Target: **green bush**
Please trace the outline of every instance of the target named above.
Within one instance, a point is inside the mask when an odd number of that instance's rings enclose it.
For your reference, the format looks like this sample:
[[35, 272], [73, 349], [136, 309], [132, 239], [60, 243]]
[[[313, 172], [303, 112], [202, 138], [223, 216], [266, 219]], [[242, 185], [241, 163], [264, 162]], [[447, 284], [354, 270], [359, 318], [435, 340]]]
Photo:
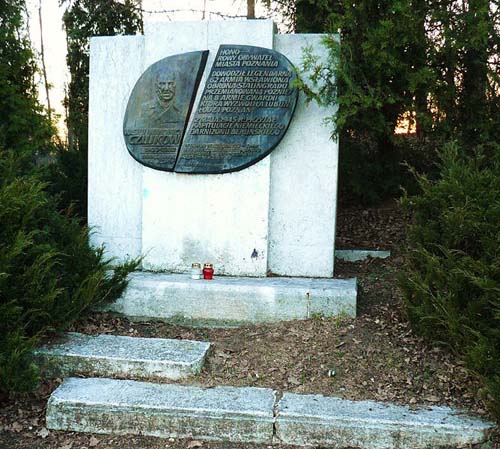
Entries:
[[424, 176], [417, 176], [421, 191], [420, 195], [403, 198], [403, 205], [413, 214], [413, 222], [409, 230], [408, 239], [409, 245], [406, 271], [400, 281], [410, 319], [418, 332], [434, 342], [446, 344], [463, 357], [470, 368], [484, 380], [484, 397], [496, 417], [500, 418], [500, 202], [500, 148], [498, 144], [483, 147], [471, 156], [463, 156], [464, 151], [454, 143], [446, 146], [440, 157], [440, 178], [433, 182]]
[[378, 203], [385, 199], [400, 197], [402, 188], [411, 193], [416, 193], [418, 189], [416, 181], [409, 171], [408, 166], [414, 167], [420, 172], [424, 172], [431, 176], [436, 175], [433, 160], [435, 153], [434, 146], [437, 144], [415, 136], [393, 137], [394, 144], [389, 151], [381, 151], [377, 143], [367, 135], [353, 137], [346, 135], [341, 138], [339, 165], [339, 198], [342, 204], [358, 204], [369, 205]]
[[[37, 368], [32, 362], [31, 352], [46, 333], [64, 330], [92, 305], [116, 297], [126, 285], [126, 274], [137, 266], [135, 261], [118, 267], [112, 273], [110, 263], [104, 259], [102, 249], [94, 250], [89, 247], [88, 232], [72, 214], [69, 198], [74, 198], [70, 176], [62, 180], [57, 176], [66, 170], [74, 177], [76, 169], [82, 170], [70, 153], [56, 147], [53, 137], [54, 128], [38, 101], [34, 77], [36, 65], [24, 19], [23, 2], [16, 0], [6, 0], [0, 8], [0, 257], [0, 399], [10, 393], [28, 390], [33, 387], [38, 376]], [[59, 163], [45, 168], [40, 167], [41, 161], [53, 158], [57, 151], [64, 152], [58, 159]], [[57, 178], [62, 188], [57, 188], [41, 181], [42, 176], [53, 181]], [[83, 208], [80, 202], [76, 207]]]
[[136, 261], [117, 267], [112, 273], [110, 263], [104, 259], [102, 249], [91, 250], [88, 240], [88, 231], [79, 224], [78, 220], [57, 210], [57, 198], [48, 194], [45, 185], [34, 175], [19, 176], [19, 158], [12, 153], [0, 149], [0, 317], [0, 395], [6, 396], [9, 392], [26, 391], [33, 387], [38, 373], [31, 359], [31, 352], [46, 333], [64, 330], [94, 304], [117, 297], [126, 284], [126, 275], [136, 267]]

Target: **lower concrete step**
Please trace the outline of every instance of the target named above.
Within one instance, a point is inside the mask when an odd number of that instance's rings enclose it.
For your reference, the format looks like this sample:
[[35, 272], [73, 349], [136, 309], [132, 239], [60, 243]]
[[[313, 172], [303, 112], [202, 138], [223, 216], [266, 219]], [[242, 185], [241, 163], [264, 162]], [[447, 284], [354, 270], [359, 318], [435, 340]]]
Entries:
[[190, 325], [224, 327], [310, 318], [315, 315], [332, 316], [343, 314], [350, 316], [356, 316], [356, 306], [357, 288], [356, 279], [282, 278], [271, 277], [267, 278], [216, 277], [212, 280], [192, 280], [189, 275], [137, 272], [130, 276], [130, 282], [121, 298], [101, 309], [125, 315], [132, 320], [155, 319]]
[[45, 346], [35, 351], [35, 357], [45, 375], [51, 377], [85, 376], [124, 377], [142, 379], [179, 379], [198, 374], [202, 368], [210, 343], [195, 341], [105, 335], [93, 336], [76, 333], [67, 333], [59, 341], [49, 346]]
[[219, 387], [208, 389], [170, 384], [156, 384], [126, 380], [100, 379], [84, 379], [70, 378], [57, 388], [50, 398], [47, 407], [47, 425], [48, 429], [124, 435], [128, 434], [240, 442], [272, 443], [273, 434], [273, 407], [275, 398], [273, 390], [260, 388]]
[[426, 407], [418, 409], [369, 401], [352, 401], [318, 395], [301, 395], [285, 393], [278, 405], [276, 423], [276, 435], [279, 441], [291, 445], [308, 446], [357, 447], [365, 449], [413, 449], [436, 448], [449, 445], [466, 445], [484, 442], [487, 437], [487, 433], [494, 428], [494, 424], [464, 415], [447, 407]]
[[149, 383], [125, 380], [69, 378], [50, 397], [47, 409], [47, 428], [58, 430], [114, 434], [128, 434], [238, 442], [279, 443], [302, 446], [358, 447], [364, 449], [423, 449], [454, 445], [469, 445], [483, 442], [496, 424], [465, 415], [446, 407], [423, 407], [417, 409], [368, 401], [353, 401], [317, 395], [301, 395], [285, 393], [280, 401], [276, 404], [276, 394], [272, 389], [245, 387], [221, 387], [205, 389], [199, 387]]

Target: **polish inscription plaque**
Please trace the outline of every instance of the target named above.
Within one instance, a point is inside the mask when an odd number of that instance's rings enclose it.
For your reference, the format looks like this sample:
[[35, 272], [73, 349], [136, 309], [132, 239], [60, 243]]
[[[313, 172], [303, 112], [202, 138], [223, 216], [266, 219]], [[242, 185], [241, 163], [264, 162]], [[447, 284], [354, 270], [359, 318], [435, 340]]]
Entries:
[[152, 65], [141, 77], [134, 88], [128, 104], [124, 122], [124, 135], [128, 150], [135, 159], [143, 164], [156, 169], [181, 173], [211, 174], [238, 171], [256, 163], [270, 153], [283, 137], [291, 121], [298, 97], [298, 90], [295, 84], [296, 74], [292, 64], [285, 56], [273, 50], [253, 46], [233, 45], [221, 45], [219, 49], [209, 75], [188, 132], [184, 135], [208, 52], [194, 52], [168, 57]]
[[233, 45], [222, 45], [219, 49], [189, 130], [183, 143], [175, 171], [189, 173], [222, 173], [240, 170], [254, 164], [269, 154], [282, 138], [288, 127], [296, 105], [298, 92], [294, 82], [296, 75], [292, 65], [285, 56], [273, 50], [253, 46]]

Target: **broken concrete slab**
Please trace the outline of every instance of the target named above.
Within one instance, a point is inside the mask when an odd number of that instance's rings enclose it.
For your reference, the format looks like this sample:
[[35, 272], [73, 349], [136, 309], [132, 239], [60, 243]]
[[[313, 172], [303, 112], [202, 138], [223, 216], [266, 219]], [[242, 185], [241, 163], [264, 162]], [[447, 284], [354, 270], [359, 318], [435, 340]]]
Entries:
[[183, 324], [199, 326], [226, 327], [250, 324], [268, 323], [311, 318], [315, 315], [330, 316], [341, 315], [356, 316], [357, 279], [299, 278], [283, 278], [273, 277], [261, 278], [239, 277], [216, 277], [209, 281], [191, 279], [189, 275], [141, 272], [136, 272], [129, 277], [130, 282], [122, 296], [115, 302], [104, 306], [103, 310], [118, 313], [134, 320], [147, 320], [154, 319]]
[[197, 341], [105, 335], [94, 336], [75, 333], [67, 333], [56, 343], [39, 348], [35, 353], [35, 359], [40, 365], [44, 374], [49, 377], [88, 376], [126, 377], [140, 379], [179, 379], [198, 374], [201, 370], [211, 343]]
[[385, 259], [391, 257], [391, 251], [373, 250], [335, 250], [335, 258], [345, 261], [349, 262], [353, 262], [362, 261], [368, 259], [369, 257], [374, 258]]
[[55, 390], [48, 401], [47, 412], [47, 429], [122, 435], [129, 434], [161, 437], [188, 438], [222, 441], [271, 443], [273, 436], [273, 407], [275, 400], [275, 393], [271, 389], [247, 387], [220, 387], [205, 389], [196, 387], [171, 384], [157, 384], [126, 380], [92, 378], [88, 379], [69, 378]]
[[365, 449], [414, 449], [435, 448], [447, 445], [463, 445], [479, 443], [486, 439], [488, 431], [494, 428], [494, 424], [461, 414], [456, 410], [445, 407], [426, 407], [418, 409], [369, 401], [352, 401], [318, 395], [302, 395], [285, 393], [277, 406], [276, 433], [278, 440], [286, 444], [305, 446], [359, 447]]

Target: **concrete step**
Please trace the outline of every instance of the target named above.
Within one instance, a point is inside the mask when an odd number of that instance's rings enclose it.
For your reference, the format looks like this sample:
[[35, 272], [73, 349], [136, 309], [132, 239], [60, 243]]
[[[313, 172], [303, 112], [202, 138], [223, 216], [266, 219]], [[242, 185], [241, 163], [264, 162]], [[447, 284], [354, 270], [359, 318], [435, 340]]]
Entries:
[[100, 379], [85, 379], [69, 378], [55, 390], [49, 400], [47, 408], [47, 429], [122, 435], [129, 434], [162, 437], [194, 438], [198, 439], [240, 442], [272, 443], [273, 435], [273, 407], [275, 399], [273, 390], [260, 388], [221, 387], [206, 389], [196, 387], [167, 384], [156, 384], [126, 380]]
[[365, 449], [413, 449], [436, 448], [449, 445], [465, 445], [483, 442], [487, 437], [487, 433], [494, 428], [495, 424], [464, 415], [448, 407], [432, 407], [412, 408], [369, 401], [352, 401], [318, 395], [302, 395], [285, 393], [277, 406], [276, 435], [280, 442], [292, 445], [307, 446], [359, 447]]
[[205, 389], [191, 386], [156, 384], [126, 380], [69, 378], [50, 397], [47, 409], [47, 429], [112, 434], [127, 434], [237, 442], [282, 443], [299, 446], [358, 447], [364, 449], [419, 449], [436, 448], [449, 445], [469, 445], [483, 442], [496, 424], [465, 415], [446, 407], [429, 407], [413, 408], [366, 401], [353, 401], [317, 395], [301, 395], [285, 393], [280, 401], [276, 402], [276, 392], [270, 389], [245, 387], [221, 387]]
[[130, 275], [130, 281], [123, 295], [114, 303], [105, 305], [101, 310], [115, 312], [136, 320], [155, 319], [184, 324], [201, 326], [224, 327], [302, 319], [308, 319], [315, 315], [332, 316], [343, 314], [350, 316], [356, 316], [356, 302], [357, 290], [356, 279], [290, 278], [215, 277], [212, 281], [192, 280], [189, 275], [140, 272]]
[[197, 374], [201, 371], [210, 343], [196, 341], [104, 335], [93, 336], [76, 333], [67, 333], [56, 343], [38, 349], [35, 353], [35, 357], [45, 375], [51, 377], [86, 376], [117, 377], [125, 377], [141, 379], [180, 379]]

